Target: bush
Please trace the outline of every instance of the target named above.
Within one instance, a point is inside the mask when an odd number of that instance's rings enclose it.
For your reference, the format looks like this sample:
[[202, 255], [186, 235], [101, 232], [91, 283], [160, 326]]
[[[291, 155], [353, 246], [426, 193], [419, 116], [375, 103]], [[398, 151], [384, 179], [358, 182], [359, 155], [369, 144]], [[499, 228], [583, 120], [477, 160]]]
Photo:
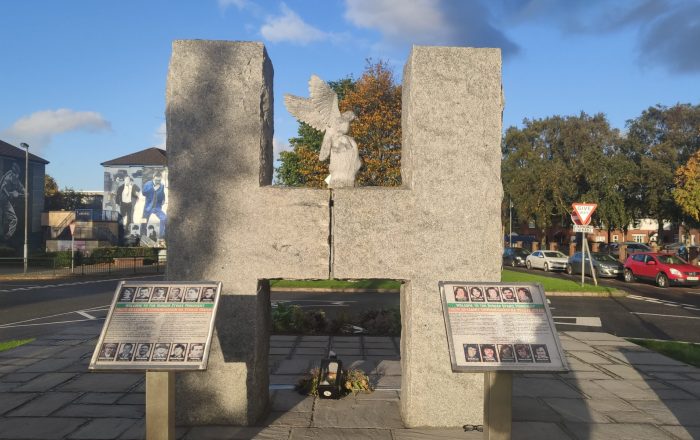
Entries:
[[401, 319], [399, 309], [393, 308], [394, 309], [382, 310], [371, 310], [367, 311], [362, 314], [358, 325], [366, 330], [368, 334], [373, 335], [399, 336], [401, 332]]
[[154, 260], [158, 258], [158, 254], [159, 248], [141, 247], [105, 247], [103, 248], [98, 248], [92, 251], [91, 255], [94, 259], [98, 259], [105, 260], [103, 259], [124, 258], [134, 257], [141, 258], [148, 258]]
[[[54, 258], [55, 263], [55, 267], [71, 267], [71, 251], [59, 251], [57, 252], [51, 252], [47, 253], [47, 257]], [[84, 264], [84, 256], [82, 252], [76, 249], [75, 254], [75, 265], [79, 265]]]
[[272, 332], [277, 333], [310, 334], [348, 334], [347, 328], [354, 325], [364, 328], [364, 334], [384, 336], [399, 336], [401, 332], [401, 323], [400, 312], [397, 308], [385, 310], [371, 310], [363, 312], [359, 317], [354, 318], [343, 312], [336, 318], [329, 321], [322, 310], [309, 310], [305, 311], [297, 305], [288, 305], [281, 303], [272, 309]]
[[273, 332], [280, 333], [299, 333], [306, 334], [325, 333], [328, 323], [325, 316], [325, 312], [320, 310], [310, 311], [305, 311], [296, 305], [291, 305], [279, 304], [272, 310], [272, 320]]
[[7, 257], [13, 257], [17, 256], [17, 251], [13, 248], [8, 246], [2, 245], [0, 245], [0, 258]]

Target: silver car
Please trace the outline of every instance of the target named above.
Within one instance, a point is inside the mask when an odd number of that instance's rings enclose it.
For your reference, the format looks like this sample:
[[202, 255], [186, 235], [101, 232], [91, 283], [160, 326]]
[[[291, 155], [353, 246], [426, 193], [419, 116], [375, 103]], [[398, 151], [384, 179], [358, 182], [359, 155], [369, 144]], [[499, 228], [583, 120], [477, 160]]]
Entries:
[[558, 251], [539, 250], [534, 252], [526, 257], [526, 267], [529, 269], [537, 268], [545, 271], [556, 270], [565, 270], [568, 262], [568, 257], [564, 254]]

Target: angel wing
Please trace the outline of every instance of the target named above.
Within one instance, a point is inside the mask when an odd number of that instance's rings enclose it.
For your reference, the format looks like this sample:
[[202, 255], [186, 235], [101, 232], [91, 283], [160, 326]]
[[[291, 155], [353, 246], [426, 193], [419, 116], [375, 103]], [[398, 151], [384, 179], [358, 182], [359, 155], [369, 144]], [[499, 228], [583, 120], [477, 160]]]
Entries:
[[331, 127], [340, 115], [337, 95], [322, 79], [315, 75], [312, 75], [309, 81], [309, 92], [310, 96], [308, 99], [295, 96], [290, 94], [285, 95], [285, 104], [289, 112], [299, 120], [308, 124], [317, 130], [324, 131]]

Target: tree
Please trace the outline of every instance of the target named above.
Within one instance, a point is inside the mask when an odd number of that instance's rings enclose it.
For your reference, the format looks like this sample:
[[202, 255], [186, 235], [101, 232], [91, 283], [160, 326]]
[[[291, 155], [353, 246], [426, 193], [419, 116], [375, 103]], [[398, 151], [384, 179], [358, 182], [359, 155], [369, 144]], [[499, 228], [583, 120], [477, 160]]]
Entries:
[[53, 197], [59, 190], [58, 186], [55, 180], [51, 175], [45, 174], [44, 181], [44, 193], [45, 197]]
[[[328, 83], [338, 95], [340, 111], [352, 110], [358, 118], [351, 123], [349, 135], [356, 139], [363, 164], [356, 179], [358, 185], [367, 186], [400, 186], [401, 108], [401, 86], [394, 83], [393, 74], [384, 62], [373, 63], [369, 62], [360, 80], [354, 81], [350, 78]], [[317, 160], [324, 134], [301, 122], [297, 136], [289, 140], [292, 151], [280, 153], [281, 164], [276, 173], [276, 180], [284, 185], [317, 187], [322, 188], [326, 186], [324, 180], [328, 174], [328, 163]]]
[[638, 187], [638, 195], [644, 215], [656, 219], [658, 223], [658, 237], [662, 237], [664, 220], [682, 220], [683, 212], [674, 201], [673, 192], [675, 185], [675, 171], [683, 164], [700, 148], [700, 106], [693, 106], [689, 104], [678, 104], [672, 107], [658, 106], [647, 108], [638, 118], [628, 121], [627, 152], [630, 159], [639, 165], [641, 178]]
[[700, 150], [692, 155], [686, 164], [681, 166], [676, 170], [674, 179], [675, 187], [672, 192], [674, 200], [684, 213], [689, 216], [697, 222], [700, 222]]

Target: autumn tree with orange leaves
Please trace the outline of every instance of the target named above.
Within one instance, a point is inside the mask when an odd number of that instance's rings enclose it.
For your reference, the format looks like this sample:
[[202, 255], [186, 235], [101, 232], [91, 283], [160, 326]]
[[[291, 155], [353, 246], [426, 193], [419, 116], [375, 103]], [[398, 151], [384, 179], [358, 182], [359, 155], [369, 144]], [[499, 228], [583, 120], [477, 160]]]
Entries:
[[[401, 148], [401, 86], [394, 83], [393, 73], [384, 61], [374, 63], [369, 62], [361, 78], [355, 82], [350, 78], [328, 83], [339, 96], [339, 106], [341, 112], [352, 110], [358, 117], [351, 123], [349, 135], [353, 137], [358, 145], [362, 166], [356, 177], [356, 186], [399, 186], [401, 182], [400, 168]], [[328, 161], [321, 162], [317, 159], [324, 134], [301, 122], [296, 136], [288, 141], [294, 150], [280, 153], [281, 166], [277, 169], [277, 180], [281, 185], [326, 188], [324, 180], [328, 174]]]
[[682, 210], [686, 214], [693, 218], [696, 222], [700, 222], [700, 150], [693, 154], [686, 164], [679, 167], [675, 173], [675, 183], [676, 187], [672, 190], [673, 197], [676, 203]]

